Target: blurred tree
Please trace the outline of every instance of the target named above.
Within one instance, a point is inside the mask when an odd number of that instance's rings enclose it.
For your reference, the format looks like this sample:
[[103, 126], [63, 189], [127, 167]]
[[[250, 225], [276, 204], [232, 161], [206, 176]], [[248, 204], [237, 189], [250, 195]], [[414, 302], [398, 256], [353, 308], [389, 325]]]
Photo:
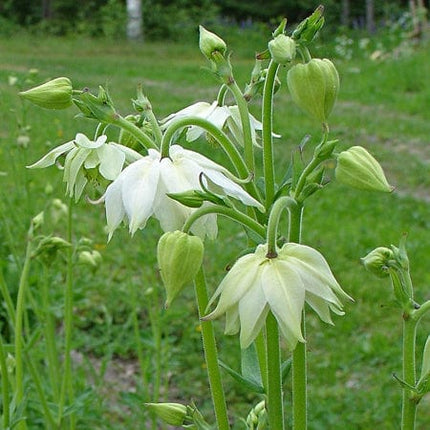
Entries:
[[127, 36], [129, 39], [136, 40], [142, 39], [143, 34], [142, 19], [143, 21], [142, 12], [142, 4], [141, 0], [127, 0], [126, 7], [127, 5]]

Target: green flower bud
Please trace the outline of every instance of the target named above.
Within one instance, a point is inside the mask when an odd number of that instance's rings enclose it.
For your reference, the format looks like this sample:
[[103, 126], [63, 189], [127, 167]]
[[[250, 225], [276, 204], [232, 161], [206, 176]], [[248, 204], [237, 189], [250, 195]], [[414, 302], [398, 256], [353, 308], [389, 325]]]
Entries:
[[335, 171], [336, 178], [339, 182], [357, 189], [366, 190], [387, 192], [391, 192], [394, 188], [388, 184], [382, 168], [375, 158], [365, 149], [359, 146], [354, 146], [340, 153], [337, 158], [337, 165]]
[[192, 236], [180, 231], [166, 232], [159, 240], [157, 248], [157, 257], [161, 275], [167, 293], [166, 304], [167, 308], [176, 296], [181, 292], [185, 285], [194, 279], [202, 263], [204, 247], [201, 239], [196, 236]]
[[85, 250], [85, 251], [80, 252], [78, 258], [78, 262], [81, 264], [90, 266], [94, 268], [98, 267], [102, 260], [102, 257], [100, 253], [96, 250], [89, 251]]
[[145, 403], [145, 406], [167, 424], [174, 426], [181, 426], [183, 425], [187, 415], [187, 406], [177, 403]]
[[28, 100], [34, 104], [47, 109], [64, 109], [70, 107], [72, 104], [72, 89], [73, 91], [71, 80], [65, 77], [60, 77], [33, 88], [19, 93], [20, 96]]
[[381, 278], [388, 276], [389, 272], [388, 272], [391, 262], [393, 261], [394, 255], [393, 251], [391, 249], [384, 247], [378, 247], [361, 259], [361, 261], [366, 269], [370, 272]]
[[301, 22], [299, 24], [292, 34], [292, 37], [301, 44], [306, 45], [312, 42], [318, 32], [322, 27], [324, 23], [324, 16], [323, 18], [324, 7], [321, 5], [316, 8], [316, 10], [310, 16], [306, 18]]
[[337, 97], [340, 83], [338, 73], [335, 67], [331, 61], [327, 59], [311, 59], [308, 63], [295, 65], [288, 71], [287, 78], [287, 82], [290, 93], [293, 100], [302, 110], [312, 117], [325, 124], [331, 112]]
[[226, 54], [227, 47], [226, 43], [217, 35], [207, 30], [203, 26], [199, 25], [199, 47], [201, 51], [207, 59], [211, 60], [214, 53], [217, 52], [221, 53], [224, 57], [225, 52]]
[[290, 62], [295, 58], [296, 52], [296, 45], [294, 40], [284, 34], [279, 34], [273, 39], [269, 42], [268, 47], [272, 58], [276, 63], [284, 65]]

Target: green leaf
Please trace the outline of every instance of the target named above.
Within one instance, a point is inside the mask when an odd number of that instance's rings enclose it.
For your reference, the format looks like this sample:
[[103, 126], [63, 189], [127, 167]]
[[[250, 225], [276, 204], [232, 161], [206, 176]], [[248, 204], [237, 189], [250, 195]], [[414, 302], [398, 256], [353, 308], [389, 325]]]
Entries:
[[255, 383], [254, 381], [245, 378], [240, 374], [231, 368], [226, 364], [223, 362], [219, 360], [219, 365], [242, 386], [247, 389], [253, 392], [261, 394], [264, 394], [265, 391], [263, 386]]

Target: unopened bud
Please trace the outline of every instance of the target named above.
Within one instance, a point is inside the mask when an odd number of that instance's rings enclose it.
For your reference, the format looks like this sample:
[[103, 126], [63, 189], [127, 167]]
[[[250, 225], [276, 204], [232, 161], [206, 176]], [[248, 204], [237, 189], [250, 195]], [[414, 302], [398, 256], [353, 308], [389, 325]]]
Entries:
[[79, 253], [79, 255], [78, 260], [80, 264], [87, 265], [93, 267], [93, 268], [98, 267], [102, 260], [101, 254], [97, 251], [95, 250], [91, 250], [93, 251], [83, 251]]
[[215, 52], [219, 52], [224, 56], [226, 52], [227, 48], [226, 44], [220, 37], [213, 33], [207, 30], [203, 26], [199, 25], [199, 45], [200, 49], [203, 54], [207, 59], [211, 60]]
[[294, 40], [284, 34], [279, 34], [273, 39], [269, 42], [268, 47], [272, 58], [276, 63], [284, 65], [290, 62], [295, 58], [296, 52], [296, 45]]
[[203, 258], [204, 246], [202, 240], [196, 236], [192, 236], [180, 231], [167, 232], [160, 238], [157, 248], [157, 257], [161, 275], [167, 293], [166, 304], [166, 308], [170, 305], [173, 299], [180, 293], [187, 283], [191, 282], [195, 277], [202, 263]]
[[394, 255], [393, 251], [391, 249], [384, 247], [378, 247], [361, 259], [361, 261], [366, 269], [370, 272], [380, 277], [384, 277], [388, 276], [389, 272], [390, 263], [393, 261]]
[[41, 85], [20, 93], [20, 96], [41, 107], [48, 109], [64, 109], [70, 107], [72, 104], [72, 89], [73, 91], [71, 80], [65, 77], [59, 77]]
[[394, 187], [390, 186], [386, 178], [382, 168], [378, 162], [367, 150], [360, 146], [354, 146], [340, 153], [337, 158], [337, 165], [335, 171], [336, 180], [353, 188], [364, 190], [387, 192], [393, 191]]
[[167, 424], [174, 426], [183, 426], [184, 422], [187, 415], [187, 406], [177, 403], [145, 403], [145, 406]]
[[340, 84], [338, 73], [333, 63], [327, 59], [311, 59], [308, 63], [295, 65], [288, 71], [287, 78], [287, 82], [290, 93], [293, 100], [300, 108], [312, 117], [325, 124], [335, 104]]
[[306, 45], [312, 42], [318, 32], [322, 27], [324, 23], [324, 18], [323, 16], [324, 8], [321, 4], [310, 16], [301, 21], [297, 27], [292, 34], [292, 37], [301, 44]]

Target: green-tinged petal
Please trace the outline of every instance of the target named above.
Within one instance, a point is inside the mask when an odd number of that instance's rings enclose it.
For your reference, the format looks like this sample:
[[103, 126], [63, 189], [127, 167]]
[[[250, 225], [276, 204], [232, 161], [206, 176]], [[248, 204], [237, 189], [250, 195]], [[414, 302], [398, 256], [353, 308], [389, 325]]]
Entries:
[[56, 161], [58, 157], [73, 149], [75, 145], [73, 141], [70, 141], [59, 146], [53, 149], [38, 161], [31, 165], [26, 167], [30, 169], [37, 168], [44, 168], [53, 165]]
[[208, 307], [209, 308], [216, 299], [220, 296], [218, 304], [214, 311], [207, 315], [208, 319], [216, 318], [226, 312], [231, 306], [235, 306], [250, 289], [254, 288], [257, 276], [260, 274], [260, 264], [262, 261], [253, 254], [248, 254], [243, 256], [235, 263], [220, 284], [210, 301]]
[[258, 276], [254, 284], [253, 288], [246, 293], [239, 302], [240, 326], [241, 326], [240, 337], [240, 344], [242, 349], [247, 348], [255, 339], [264, 325], [269, 309], [262, 287], [261, 282], [262, 281], [261, 276]]
[[286, 243], [279, 252], [279, 259], [286, 259], [292, 258], [296, 259], [294, 264], [301, 268], [300, 273], [307, 272], [321, 281], [316, 291], [311, 284], [306, 284], [305, 287], [315, 294], [320, 295], [317, 291], [323, 292], [322, 285], [325, 284], [329, 286], [341, 299], [349, 300], [353, 300], [349, 295], [344, 292], [334, 277], [327, 262], [321, 254], [316, 250], [308, 246], [292, 243]]
[[117, 148], [109, 144], [107, 144], [97, 149], [97, 153], [100, 160], [100, 165], [99, 169], [100, 173], [105, 179], [112, 180], [116, 179], [121, 172], [126, 158], [125, 154]]
[[224, 333], [227, 335], [233, 335], [238, 333], [240, 328], [239, 309], [238, 305], [237, 305], [230, 307], [226, 312], [226, 320]]
[[81, 133], [78, 133], [75, 138], [75, 142], [78, 147], [89, 149], [96, 149], [104, 145], [107, 139], [107, 136], [103, 135], [98, 137], [96, 141], [92, 141], [85, 135]]
[[294, 348], [298, 341], [305, 342], [301, 330], [301, 317], [305, 299], [305, 289], [302, 281], [296, 272], [284, 264], [280, 265], [276, 259], [272, 259], [268, 263], [264, 265], [262, 273], [262, 284], [264, 293], [267, 301], [271, 309], [279, 324], [281, 331], [288, 343], [290, 348]]
[[83, 172], [79, 171], [76, 178], [74, 185], [74, 188], [70, 190], [70, 196], [72, 197], [74, 193], [76, 203], [79, 200], [88, 181]]
[[68, 184], [69, 190], [73, 190], [76, 179], [81, 168], [82, 168], [86, 158], [87, 158], [91, 151], [90, 149], [83, 148], [79, 148], [75, 155], [72, 159], [67, 159], [69, 158], [67, 155], [65, 163], [65, 168], [68, 164], [68, 173], [66, 177], [66, 169], [64, 175], [64, 179]]
[[308, 291], [306, 293], [306, 301], [318, 315], [322, 321], [333, 325], [330, 312], [330, 308], [328, 304], [325, 300], [320, 297], [313, 294]]
[[125, 154], [125, 159], [128, 164], [132, 164], [131, 163], [140, 159], [144, 157], [139, 153], [130, 148], [120, 144], [113, 142], [109, 142], [109, 146], [113, 146], [117, 148], [122, 152]]

